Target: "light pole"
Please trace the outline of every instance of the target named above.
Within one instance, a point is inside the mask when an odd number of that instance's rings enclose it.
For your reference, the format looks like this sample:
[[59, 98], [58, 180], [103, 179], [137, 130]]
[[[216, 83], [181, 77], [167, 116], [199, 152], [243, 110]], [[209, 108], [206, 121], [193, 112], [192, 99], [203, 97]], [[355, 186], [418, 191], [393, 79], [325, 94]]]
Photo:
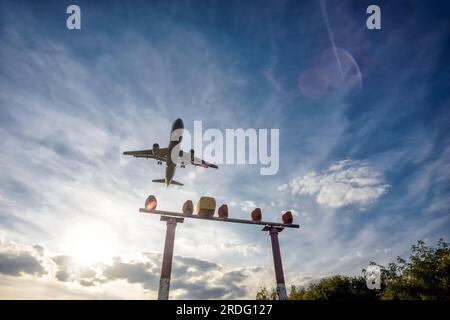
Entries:
[[274, 265], [275, 275], [277, 286], [277, 294], [280, 300], [287, 300], [287, 292], [286, 292], [284, 276], [282, 264], [281, 254], [280, 247], [278, 239], [278, 233], [284, 229], [283, 227], [265, 226], [261, 231], [268, 231], [271, 241]]
[[160, 283], [158, 293], [158, 300], [169, 300], [169, 294], [171, 274], [172, 265], [175, 234], [177, 223], [183, 223], [184, 219], [182, 218], [171, 217], [165, 216], [161, 216], [160, 221], [167, 221], [166, 226], [167, 224], [166, 233], [162, 264]]
[[197, 215], [187, 214], [175, 212], [140, 208], [138, 212], [161, 215], [161, 221], [166, 221], [167, 226], [164, 249], [160, 282], [158, 294], [158, 300], [168, 300], [169, 294], [171, 273], [175, 233], [177, 223], [183, 223], [184, 218], [189, 218], [223, 222], [238, 223], [258, 225], [264, 225], [263, 231], [268, 231], [271, 239], [272, 250], [274, 263], [275, 274], [277, 286], [277, 293], [280, 300], [286, 300], [287, 298], [283, 272], [281, 255], [278, 237], [278, 233], [285, 228], [299, 228], [299, 224], [258, 221], [254, 221], [242, 219], [209, 217]]

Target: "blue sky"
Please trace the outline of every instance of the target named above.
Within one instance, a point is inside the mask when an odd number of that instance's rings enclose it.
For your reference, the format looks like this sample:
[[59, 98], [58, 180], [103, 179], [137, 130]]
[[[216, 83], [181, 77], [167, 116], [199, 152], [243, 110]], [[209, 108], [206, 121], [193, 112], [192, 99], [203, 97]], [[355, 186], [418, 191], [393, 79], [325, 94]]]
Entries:
[[[136, 213], [149, 193], [158, 196], [160, 208], [178, 210], [186, 199], [196, 200], [202, 195], [213, 195], [219, 203], [227, 202], [233, 217], [246, 218], [256, 205], [262, 208], [264, 220], [278, 220], [283, 210], [292, 210], [301, 228], [280, 233], [287, 284], [303, 285], [332, 274], [358, 274], [372, 260], [383, 265], [408, 252], [410, 245], [421, 238], [433, 245], [439, 237], [448, 240], [450, 227], [449, 202], [450, 143], [449, 126], [449, 36], [448, 5], [442, 1], [339, 1], [277, 1], [262, 3], [249, 1], [212, 1], [199, 4], [193, 1], [76, 2], [81, 8], [82, 30], [70, 31], [65, 27], [67, 2], [1, 2], [0, 25], [0, 173], [0, 296], [14, 298], [155, 298], [165, 226], [156, 218]], [[253, 298], [258, 287], [274, 285], [268, 235], [250, 226], [228, 225], [187, 221], [177, 229], [172, 298]], [[162, 177], [163, 169], [151, 161], [122, 157], [122, 150], [147, 149], [155, 142], [166, 145], [171, 122], [180, 116], [191, 131], [195, 120], [202, 120], [204, 128], [280, 128], [280, 171], [274, 176], [261, 176], [255, 165], [222, 165], [219, 170], [178, 169], [176, 179], [185, 183], [183, 188], [154, 185], [150, 180]], [[382, 30], [366, 29], [366, 7], [373, 3], [381, 7]], [[347, 72], [342, 76], [339, 64]]]

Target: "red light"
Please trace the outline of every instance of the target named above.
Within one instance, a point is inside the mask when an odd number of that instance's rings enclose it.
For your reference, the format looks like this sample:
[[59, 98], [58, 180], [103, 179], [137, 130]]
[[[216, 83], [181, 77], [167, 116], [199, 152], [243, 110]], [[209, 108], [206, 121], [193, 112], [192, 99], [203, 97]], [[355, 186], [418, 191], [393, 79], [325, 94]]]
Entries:
[[145, 209], [148, 210], [152, 210], [156, 209], [157, 205], [157, 201], [155, 196], [151, 195], [146, 199], [145, 204]]
[[257, 208], [253, 210], [251, 214], [252, 221], [261, 221], [262, 219], [262, 213], [260, 208]]
[[282, 220], [284, 224], [292, 224], [293, 222], [293, 216], [291, 212], [289, 211], [285, 212], [282, 216]]
[[184, 215], [185, 214], [190, 215], [192, 214], [194, 209], [193, 204], [194, 203], [190, 200], [187, 200], [183, 205], [182, 210]]
[[219, 208], [218, 210], [218, 214], [219, 218], [225, 219], [228, 218], [228, 208], [226, 204], [222, 204]]

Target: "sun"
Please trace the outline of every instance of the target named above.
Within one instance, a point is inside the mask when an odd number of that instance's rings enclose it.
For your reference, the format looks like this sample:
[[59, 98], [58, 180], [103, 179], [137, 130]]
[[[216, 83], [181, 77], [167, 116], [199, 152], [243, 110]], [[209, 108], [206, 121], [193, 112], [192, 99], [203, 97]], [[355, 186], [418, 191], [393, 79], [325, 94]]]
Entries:
[[66, 237], [65, 246], [68, 254], [75, 259], [76, 264], [89, 265], [97, 262], [101, 262], [109, 259], [113, 256], [115, 247], [117, 243], [117, 239], [112, 231], [108, 227], [101, 225], [79, 225], [69, 229]]

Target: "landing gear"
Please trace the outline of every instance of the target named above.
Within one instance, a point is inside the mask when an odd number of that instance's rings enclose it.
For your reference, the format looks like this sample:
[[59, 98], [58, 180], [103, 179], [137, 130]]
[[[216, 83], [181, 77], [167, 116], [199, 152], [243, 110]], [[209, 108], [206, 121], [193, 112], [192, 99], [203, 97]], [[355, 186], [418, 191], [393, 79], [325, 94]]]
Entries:
[[162, 165], [162, 161], [159, 161], [158, 159], [157, 163], [158, 165]]
[[185, 166], [184, 162], [182, 163], [181, 163], [180, 167], [183, 168], [185, 168]]

